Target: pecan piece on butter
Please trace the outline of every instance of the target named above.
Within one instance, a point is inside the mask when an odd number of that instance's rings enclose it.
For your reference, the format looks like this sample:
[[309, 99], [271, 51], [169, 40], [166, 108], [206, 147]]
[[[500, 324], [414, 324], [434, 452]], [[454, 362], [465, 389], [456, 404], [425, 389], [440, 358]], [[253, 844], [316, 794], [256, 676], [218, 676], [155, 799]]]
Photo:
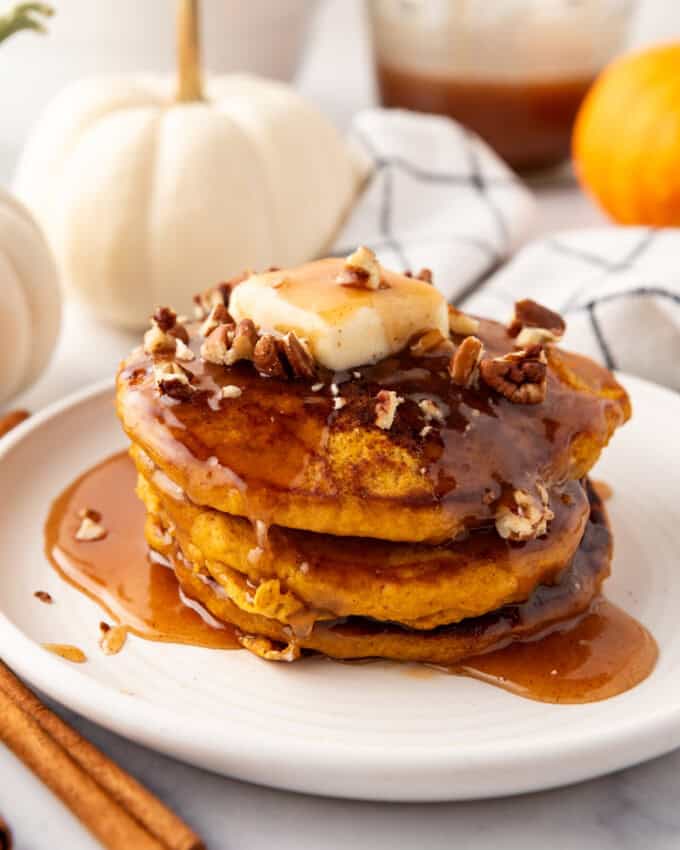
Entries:
[[433, 274], [430, 268], [423, 267], [418, 273], [414, 275], [412, 271], [408, 270], [404, 272], [405, 276], [417, 279], [427, 283], [432, 284], [433, 282]]
[[190, 381], [190, 373], [179, 364], [171, 361], [165, 361], [160, 363], [155, 364], [153, 368], [154, 379], [157, 387], [161, 394], [178, 400], [185, 401], [190, 399], [194, 392], [194, 389]]
[[480, 339], [474, 336], [467, 336], [458, 346], [449, 363], [449, 373], [453, 382], [458, 385], [467, 388], [477, 385], [478, 381], [480, 366], [484, 353], [483, 345]]
[[533, 345], [525, 349], [512, 352], [500, 357], [482, 359], [479, 369], [482, 380], [491, 388], [495, 390], [514, 403], [527, 404], [538, 404], [545, 400], [547, 388], [547, 358], [541, 345]]
[[337, 283], [344, 286], [353, 286], [366, 289], [377, 290], [381, 285], [381, 268], [374, 252], [365, 246], [361, 246], [346, 258], [343, 269], [336, 278]]
[[441, 353], [449, 352], [453, 350], [453, 343], [436, 328], [425, 331], [410, 345], [410, 352], [416, 356], [420, 356], [437, 351], [441, 351]]
[[515, 303], [515, 314], [508, 328], [508, 332], [511, 337], [516, 337], [516, 345], [520, 348], [525, 348], [531, 345], [550, 343], [560, 341], [566, 329], [566, 324], [561, 315], [530, 299], [525, 299]]

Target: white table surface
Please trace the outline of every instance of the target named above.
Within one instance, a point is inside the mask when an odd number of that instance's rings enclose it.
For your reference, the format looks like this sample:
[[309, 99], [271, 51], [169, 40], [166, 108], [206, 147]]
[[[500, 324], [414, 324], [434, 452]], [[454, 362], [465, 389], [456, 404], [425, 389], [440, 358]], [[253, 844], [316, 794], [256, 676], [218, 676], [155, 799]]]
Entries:
[[[61, 713], [95, 743], [148, 786], [201, 832], [211, 850], [345, 850], [349, 845], [357, 850], [436, 850], [446, 848], [552, 850], [669, 850], [680, 847], [680, 810], [677, 797], [680, 751], [609, 777], [561, 790], [508, 799], [456, 804], [410, 805], [367, 804], [308, 797], [248, 785], [192, 768], [139, 747], [60, 709]], [[358, 5], [348, 0], [331, 0], [322, 10], [299, 80], [300, 88], [343, 126], [352, 110], [371, 103], [373, 95], [365, 40], [361, 35]], [[136, 341], [136, 336], [95, 324], [76, 304], [67, 305], [61, 340], [52, 365], [37, 385], [16, 402], [34, 411], [89, 382], [114, 374], [116, 363]], [[0, 811], [13, 827], [17, 850], [87, 850], [99, 846], [59, 802], [6, 750], [0, 747]], [[604, 219], [567, 176], [534, 185], [540, 204], [536, 235], [564, 228], [602, 224]], [[358, 57], [355, 63], [343, 63], [343, 84], [338, 86], [336, 58], [351, 41]]]

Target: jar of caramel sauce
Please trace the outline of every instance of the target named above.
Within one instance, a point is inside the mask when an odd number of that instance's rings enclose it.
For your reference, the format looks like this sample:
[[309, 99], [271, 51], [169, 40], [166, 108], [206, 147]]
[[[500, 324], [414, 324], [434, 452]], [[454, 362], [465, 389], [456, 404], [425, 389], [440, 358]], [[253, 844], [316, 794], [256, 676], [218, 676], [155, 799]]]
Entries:
[[526, 171], [553, 167], [569, 156], [571, 129], [580, 104], [597, 73], [624, 45], [634, 0], [368, 0], [377, 80], [383, 105], [451, 116], [484, 138], [515, 170]]

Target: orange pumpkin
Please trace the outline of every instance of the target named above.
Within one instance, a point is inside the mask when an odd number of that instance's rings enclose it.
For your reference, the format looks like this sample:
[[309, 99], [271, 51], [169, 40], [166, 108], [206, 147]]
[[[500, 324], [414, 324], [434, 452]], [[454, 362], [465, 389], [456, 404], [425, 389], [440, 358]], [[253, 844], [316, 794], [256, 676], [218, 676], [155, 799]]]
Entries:
[[591, 194], [611, 217], [620, 223], [659, 226], [680, 226], [680, 42], [656, 47], [620, 58], [603, 71], [587, 95], [578, 114], [573, 135], [573, 157], [578, 176], [585, 190]]

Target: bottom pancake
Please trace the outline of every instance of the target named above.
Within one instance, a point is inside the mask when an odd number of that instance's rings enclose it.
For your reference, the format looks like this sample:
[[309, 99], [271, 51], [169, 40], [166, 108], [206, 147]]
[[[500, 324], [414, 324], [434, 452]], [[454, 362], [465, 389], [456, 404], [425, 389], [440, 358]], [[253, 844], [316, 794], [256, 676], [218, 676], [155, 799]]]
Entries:
[[410, 629], [397, 624], [358, 617], [316, 622], [306, 634], [294, 634], [291, 628], [276, 620], [243, 611], [230, 600], [221, 585], [207, 575], [195, 570], [178, 548], [167, 553], [184, 593], [203, 604], [213, 616], [237, 626], [242, 644], [248, 649], [268, 660], [294, 660], [305, 651], [316, 651], [336, 659], [382, 658], [404, 661], [419, 661], [448, 666], [515, 641], [534, 637], [584, 613], [598, 594], [602, 583], [609, 573], [612, 542], [605, 511], [593, 488], [589, 486], [588, 493], [591, 503], [590, 517], [581, 543], [574, 557], [554, 585], [540, 585], [526, 602], [504, 606], [490, 613], [426, 631]]

